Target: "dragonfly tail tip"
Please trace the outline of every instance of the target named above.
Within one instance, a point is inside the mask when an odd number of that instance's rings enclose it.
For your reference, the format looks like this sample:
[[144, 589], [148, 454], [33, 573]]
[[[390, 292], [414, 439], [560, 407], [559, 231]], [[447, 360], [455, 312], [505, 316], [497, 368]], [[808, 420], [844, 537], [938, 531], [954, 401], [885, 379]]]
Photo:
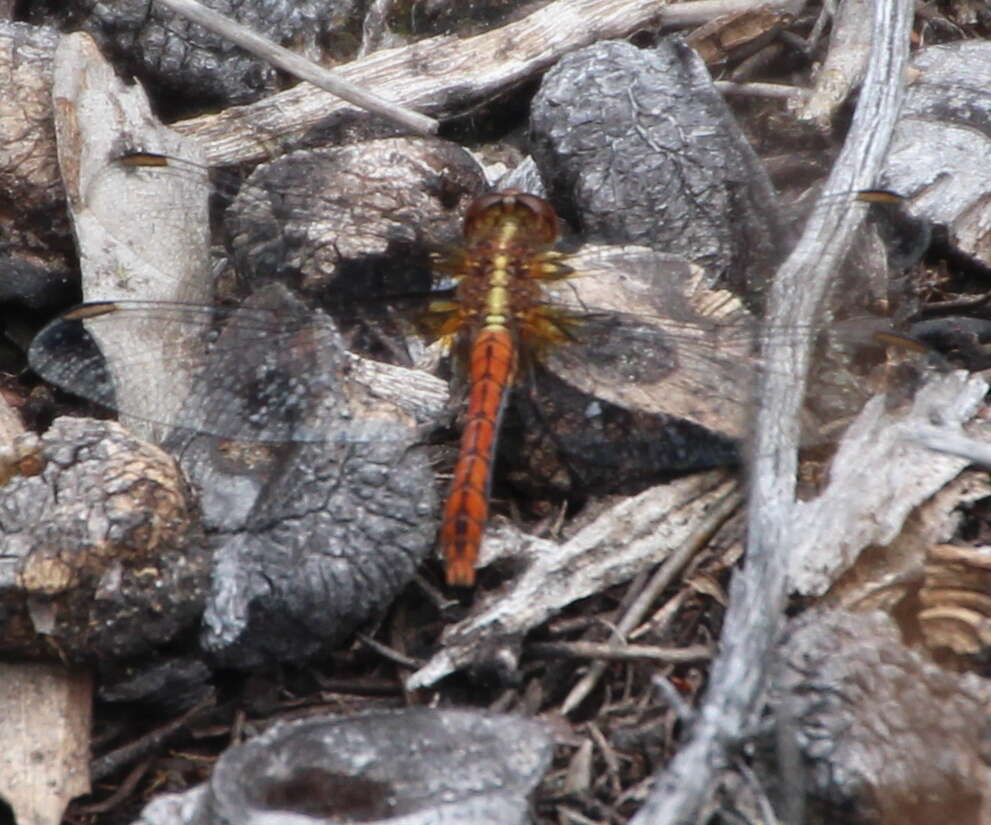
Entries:
[[465, 559], [448, 559], [445, 571], [446, 584], [451, 587], [473, 587], [475, 583], [475, 570], [472, 561]]

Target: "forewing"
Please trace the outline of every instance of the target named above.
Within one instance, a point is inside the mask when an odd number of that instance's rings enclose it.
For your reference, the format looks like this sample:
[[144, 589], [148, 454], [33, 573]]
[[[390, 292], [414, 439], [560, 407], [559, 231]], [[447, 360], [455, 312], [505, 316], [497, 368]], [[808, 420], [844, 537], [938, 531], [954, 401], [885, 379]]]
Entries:
[[[111, 302], [81, 306], [48, 325], [33, 341], [29, 355], [32, 368], [50, 382], [80, 396], [139, 419], [236, 440], [275, 441], [315, 441], [362, 438], [360, 425], [326, 421], [318, 412], [329, 394], [346, 379], [343, 343], [327, 316], [307, 313], [280, 288], [274, 288], [237, 310], [154, 302]], [[181, 393], [180, 399], [166, 398], [158, 408], [164, 375], [180, 361], [191, 378], [188, 387], [168, 386], [168, 393]], [[118, 345], [112, 358], [106, 361], [97, 342], [112, 338]], [[165, 334], [148, 334], [149, 329], [169, 331]]]
[[549, 349], [545, 361], [560, 376], [583, 391], [629, 409], [675, 416], [731, 436], [743, 436], [757, 368], [754, 354], [758, 327], [756, 320], [729, 293], [706, 289], [699, 269], [676, 256], [664, 255], [643, 247], [589, 247], [567, 261], [579, 275], [554, 287], [555, 301], [579, 319], [569, 341]]

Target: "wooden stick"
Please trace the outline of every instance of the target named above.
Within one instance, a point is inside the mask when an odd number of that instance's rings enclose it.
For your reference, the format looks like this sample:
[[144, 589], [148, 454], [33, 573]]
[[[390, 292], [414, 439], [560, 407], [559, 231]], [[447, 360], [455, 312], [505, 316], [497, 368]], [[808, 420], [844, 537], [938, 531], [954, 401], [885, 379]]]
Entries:
[[706, 661], [712, 658], [714, 652], [713, 648], [703, 645], [695, 645], [680, 648], [633, 644], [626, 645], [580, 641], [574, 642], [538, 642], [527, 644], [525, 650], [530, 655], [549, 657], [579, 659], [594, 659], [606, 661], [646, 661], [670, 664], [676, 664]]
[[[775, 645], [783, 625], [787, 593], [788, 556], [793, 539], [799, 417], [812, 337], [783, 338], [769, 335], [762, 355], [771, 366], [762, 383], [755, 438], [745, 566], [733, 578], [720, 655], [712, 668], [710, 685], [691, 738], [656, 780], [646, 802], [631, 821], [631, 825], [667, 825], [697, 821], [702, 808], [718, 786], [728, 747], [747, 734], [756, 721]], [[826, 193], [872, 188], [882, 167], [903, 94], [913, 7], [911, 0], [876, 0], [870, 62], [851, 129], [825, 189]], [[850, 201], [826, 197], [817, 204], [797, 247], [778, 271], [771, 293], [769, 323], [776, 329], [782, 322], [808, 326], [816, 316], [831, 278], [849, 247], [862, 215]]]

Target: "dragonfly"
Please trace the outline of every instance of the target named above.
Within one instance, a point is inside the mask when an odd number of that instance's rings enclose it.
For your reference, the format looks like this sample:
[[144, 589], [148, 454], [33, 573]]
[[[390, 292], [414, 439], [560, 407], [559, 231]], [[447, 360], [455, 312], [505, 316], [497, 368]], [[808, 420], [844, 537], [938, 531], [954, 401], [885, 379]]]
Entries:
[[[439, 541], [448, 586], [469, 587], [475, 583], [477, 558], [487, 523], [498, 433], [514, 386], [530, 387], [546, 364], [591, 398], [690, 420], [717, 432], [742, 436], [754, 377], [758, 322], [728, 293], [706, 291], [702, 275], [683, 262], [646, 249], [602, 247], [571, 257], [556, 250], [561, 224], [551, 204], [534, 195], [512, 190], [487, 193], [473, 200], [465, 212], [462, 241], [434, 261], [435, 274], [455, 285], [419, 310], [416, 323], [429, 339], [439, 341], [455, 355], [468, 388], [459, 455], [440, 522]], [[108, 331], [157, 322], [181, 327], [168, 352], [136, 353], [133, 357], [196, 360], [210, 349], [189, 344], [188, 338], [216, 336], [224, 324], [270, 350], [252, 376], [252, 405], [185, 407], [169, 419], [168, 425], [236, 440], [311, 441], [329, 438], [326, 427], [307, 417], [305, 369], [328, 334], [307, 319], [279, 317], [263, 307], [234, 313], [211, 306], [109, 301], [83, 305], [63, 315], [38, 334], [28, 355], [35, 371], [49, 382], [106, 406], [120, 408], [113, 383], [96, 352], [72, 349], [80, 324]], [[636, 312], [623, 302], [615, 273], [638, 295]], [[374, 438], [360, 422], [342, 438]], [[242, 354], [255, 347], [241, 341]]]

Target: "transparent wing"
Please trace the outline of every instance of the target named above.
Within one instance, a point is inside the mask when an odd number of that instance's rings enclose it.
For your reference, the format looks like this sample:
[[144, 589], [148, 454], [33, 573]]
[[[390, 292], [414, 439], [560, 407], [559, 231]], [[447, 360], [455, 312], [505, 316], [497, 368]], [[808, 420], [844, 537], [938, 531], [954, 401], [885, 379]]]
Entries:
[[[768, 329], [729, 292], [705, 287], [702, 273], [682, 259], [639, 247], [589, 247], [568, 261], [580, 274], [572, 280], [555, 286], [556, 297], [576, 324], [566, 343], [548, 349], [544, 359], [548, 367], [577, 389], [631, 410], [672, 415], [735, 438], [746, 435], [749, 415], [760, 372], [779, 368], [760, 362], [761, 341], [769, 336], [790, 338], [817, 334], [817, 329]], [[866, 399], [869, 387], [853, 378], [819, 375], [817, 391], [828, 397], [833, 416], [855, 411]], [[844, 358], [865, 345], [876, 359], [879, 348], [871, 343], [877, 331], [891, 328], [882, 318], [862, 319], [847, 324], [843, 332]], [[581, 309], [595, 306], [593, 313]]]
[[[335, 341], [336, 333], [296, 312], [256, 309], [234, 321], [228, 311], [186, 305], [113, 302], [114, 311], [88, 318], [69, 316], [44, 331], [32, 349], [32, 364], [45, 378], [76, 393], [136, 417], [231, 438], [262, 440], [324, 440], [327, 428], [305, 422], [308, 406], [335, 381], [333, 365], [317, 366], [317, 352]], [[603, 248], [589, 250], [569, 261], [578, 277], [554, 285], [553, 303], [579, 320], [568, 343], [540, 350], [549, 367], [580, 390], [629, 408], [670, 414], [734, 436], [742, 436], [759, 366], [756, 357], [760, 335], [809, 335], [811, 330], [766, 330], [727, 294], [705, 291], [699, 273], [682, 260], [641, 248]], [[318, 154], [299, 166], [286, 160], [241, 190], [243, 199], [261, 203], [262, 218], [238, 217], [230, 233], [245, 240], [239, 257], [254, 279], [286, 268], [286, 253], [304, 291], [332, 285], [340, 293], [374, 293], [383, 286], [385, 260], [390, 259], [409, 269], [409, 261], [394, 251], [407, 242], [435, 247], [449, 241], [458, 216], [439, 196], [429, 205], [437, 214], [423, 222], [425, 203], [371, 204], [379, 218], [355, 212], [354, 202], [366, 202], [325, 184]], [[123, 340], [108, 372], [91, 347], [84, 355], [64, 352], [83, 328], [101, 342]], [[135, 162], [134, 174], [203, 177], [202, 167], [169, 159], [164, 167]], [[346, 265], [364, 255], [369, 264], [364, 270]], [[275, 228], [265, 229], [251, 242], [258, 224], [271, 222]], [[343, 437], [353, 437], [359, 426], [343, 427]], [[230, 334], [221, 342], [218, 331], [227, 328]], [[170, 365], [163, 376], [155, 363]], [[337, 272], [330, 280], [316, 273]]]
[[[176, 179], [196, 185], [207, 185], [225, 207], [223, 219], [224, 240], [241, 283], [249, 288], [278, 279], [309, 295], [331, 288], [350, 292], [374, 280], [377, 289], [397, 293], [429, 286], [429, 251], [446, 248], [460, 239], [462, 208], [484, 187], [479, 170], [465, 168], [463, 157], [444, 145], [381, 140], [350, 149], [300, 151], [259, 167], [246, 179], [178, 158], [136, 153], [110, 164], [104, 174], [109, 178], [123, 174], [129, 181]], [[148, 221], [161, 225], [178, 225], [183, 219], [182, 210], [165, 201]]]
[[[278, 288], [278, 294], [236, 310], [188, 304], [120, 301], [85, 305], [52, 322], [37, 336], [30, 349], [31, 366], [45, 379], [75, 394], [139, 419], [237, 440], [283, 441], [368, 440], [374, 431], [365, 422], [319, 421], [324, 400], [348, 380], [348, 355], [332, 321], [321, 313], [313, 313]], [[730, 295], [703, 287], [698, 271], [680, 259], [637, 247], [590, 249], [571, 261], [582, 275], [556, 286], [554, 309], [576, 320], [565, 343], [541, 349], [541, 362], [579, 390], [631, 410], [672, 415], [737, 438], [743, 434], [759, 368], [757, 353], [761, 335], [811, 335], [811, 330], [766, 330]], [[367, 317], [370, 304], [364, 302], [361, 315]]]
[[273, 288], [238, 310], [155, 302], [106, 302], [79, 306], [42, 329], [30, 347], [29, 358], [32, 368], [51, 383], [90, 400], [142, 420], [236, 440], [285, 441], [367, 440], [374, 435], [373, 422], [353, 420], [341, 394], [346, 391], [349, 371], [345, 348], [331, 320], [320, 313], [308, 313], [281, 288]]

